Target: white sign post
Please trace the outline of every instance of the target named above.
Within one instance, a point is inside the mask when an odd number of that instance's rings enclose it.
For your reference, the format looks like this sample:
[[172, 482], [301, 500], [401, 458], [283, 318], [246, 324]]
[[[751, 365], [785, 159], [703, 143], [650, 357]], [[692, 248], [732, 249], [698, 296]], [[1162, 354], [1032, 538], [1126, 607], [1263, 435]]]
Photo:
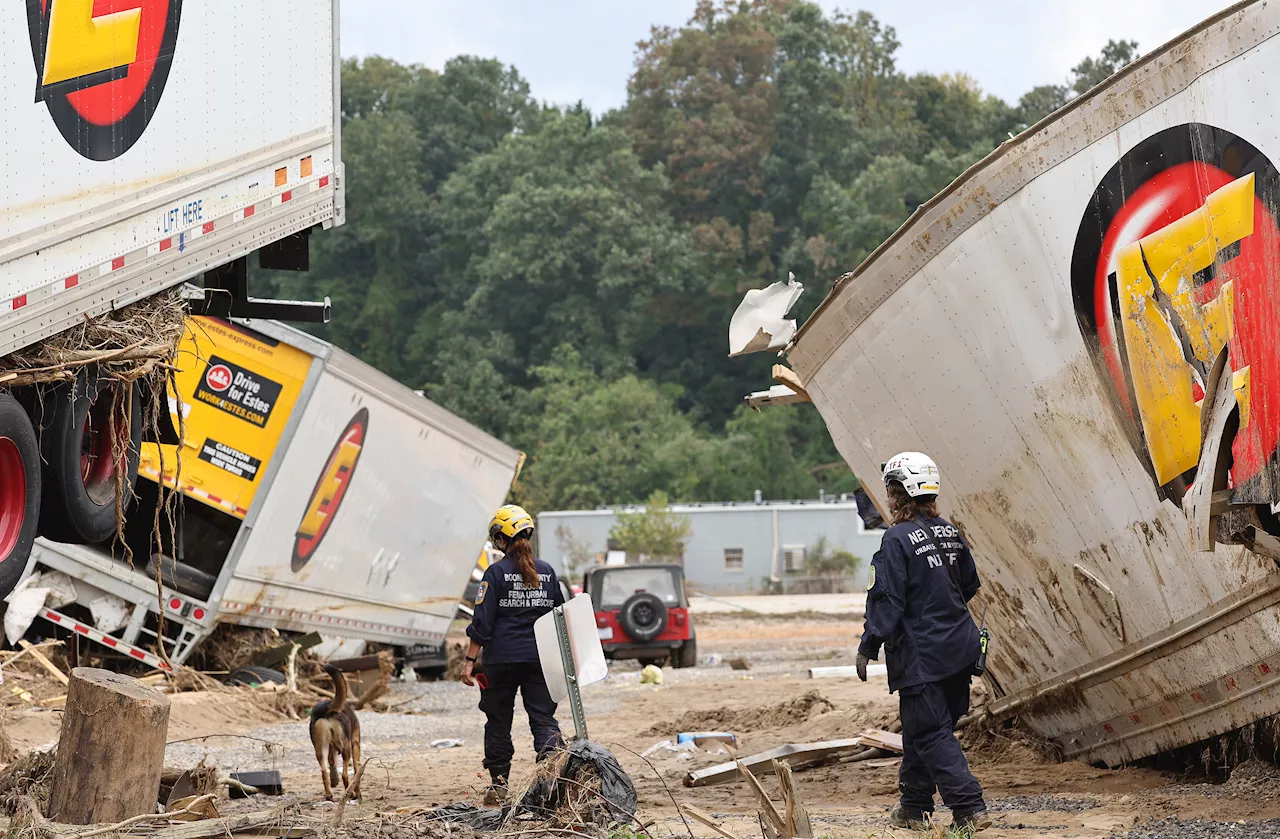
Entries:
[[539, 618], [534, 625], [534, 632], [544, 677], [552, 700], [558, 703], [568, 697], [577, 739], [588, 739], [585, 717], [579, 687], [605, 679], [607, 672], [607, 666], [596, 625], [594, 611], [589, 594], [580, 594], [564, 605]]

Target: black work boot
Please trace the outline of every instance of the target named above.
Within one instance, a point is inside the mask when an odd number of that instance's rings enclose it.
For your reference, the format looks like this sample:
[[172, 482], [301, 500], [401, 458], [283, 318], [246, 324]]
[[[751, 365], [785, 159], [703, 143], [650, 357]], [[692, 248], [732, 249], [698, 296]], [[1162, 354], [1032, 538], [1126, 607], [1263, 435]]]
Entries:
[[987, 809], [983, 806], [981, 809], [962, 815], [956, 815], [953, 820], [951, 830], [963, 836], [968, 837], [989, 827], [992, 823], [992, 819]]
[[893, 827], [914, 830], [923, 830], [928, 827], [932, 814], [923, 810], [899, 804], [890, 812], [890, 822]]

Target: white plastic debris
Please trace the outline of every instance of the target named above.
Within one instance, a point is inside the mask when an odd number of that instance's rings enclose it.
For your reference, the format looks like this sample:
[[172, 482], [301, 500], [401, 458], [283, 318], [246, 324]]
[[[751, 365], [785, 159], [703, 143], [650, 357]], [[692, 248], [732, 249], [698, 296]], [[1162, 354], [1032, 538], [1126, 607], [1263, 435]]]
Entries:
[[698, 747], [694, 742], [674, 743], [670, 740], [665, 740], [655, 744], [644, 751], [641, 756], [646, 759], [659, 753], [676, 755], [678, 759], [685, 760], [691, 759], [698, 751]]
[[465, 744], [465, 740], [456, 738], [442, 738], [431, 741], [430, 746], [437, 749], [444, 749], [460, 747]]
[[22, 581], [19, 585], [6, 599], [8, 604], [4, 616], [4, 624], [5, 634], [10, 646], [16, 646], [17, 642], [24, 636], [45, 604], [51, 589], [39, 585], [39, 575], [33, 575]]
[[788, 283], [777, 282], [763, 289], [755, 289], [748, 291], [732, 317], [729, 329], [729, 353], [731, 357], [768, 350], [780, 350], [786, 347], [796, 332], [796, 321], [785, 317], [803, 291], [802, 284], [795, 282], [794, 275], [789, 273]]
[[95, 628], [104, 633], [111, 633], [123, 627], [128, 623], [132, 610], [131, 606], [123, 599], [109, 594], [104, 593], [88, 603], [93, 620]]

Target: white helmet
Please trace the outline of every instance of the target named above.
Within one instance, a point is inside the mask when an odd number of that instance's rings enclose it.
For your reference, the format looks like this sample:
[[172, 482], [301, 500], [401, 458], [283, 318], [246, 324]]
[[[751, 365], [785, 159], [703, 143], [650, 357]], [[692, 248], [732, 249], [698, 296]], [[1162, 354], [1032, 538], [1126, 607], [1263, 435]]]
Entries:
[[903, 452], [895, 456], [882, 466], [883, 479], [886, 485], [894, 481], [901, 483], [909, 496], [913, 498], [940, 494], [940, 476], [936, 463], [927, 455], [916, 452]]

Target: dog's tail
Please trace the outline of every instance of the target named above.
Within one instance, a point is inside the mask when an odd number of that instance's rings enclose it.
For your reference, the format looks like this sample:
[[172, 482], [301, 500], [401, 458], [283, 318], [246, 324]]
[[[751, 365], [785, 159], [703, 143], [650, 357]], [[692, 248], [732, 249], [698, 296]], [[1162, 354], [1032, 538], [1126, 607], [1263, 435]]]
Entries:
[[325, 664], [323, 668], [333, 681], [334, 685], [334, 697], [330, 705], [330, 713], [337, 713], [342, 711], [346, 704], [348, 693], [346, 680], [342, 673], [335, 667], [330, 664]]

